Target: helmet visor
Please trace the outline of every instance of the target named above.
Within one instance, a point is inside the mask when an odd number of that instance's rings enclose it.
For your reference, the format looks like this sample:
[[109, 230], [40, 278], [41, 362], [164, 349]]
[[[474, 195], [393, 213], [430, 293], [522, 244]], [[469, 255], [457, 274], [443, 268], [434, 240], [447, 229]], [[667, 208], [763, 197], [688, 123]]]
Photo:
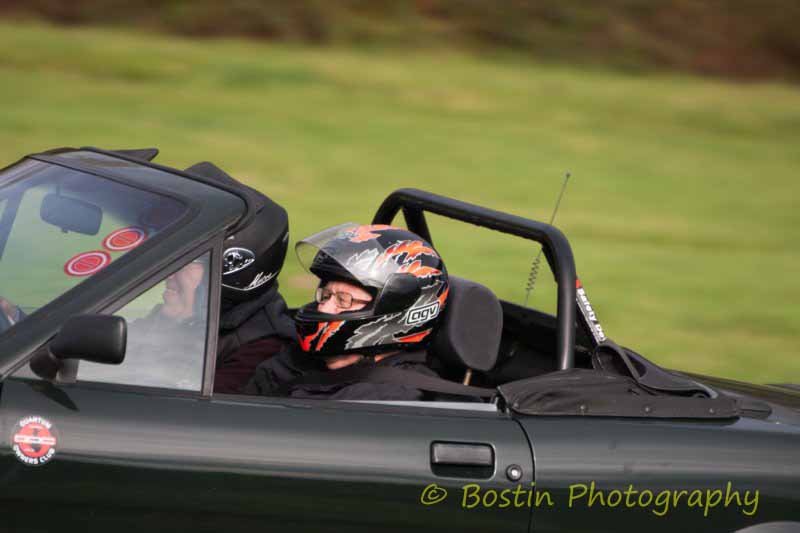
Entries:
[[345, 223], [322, 231], [299, 242], [296, 246], [297, 257], [306, 270], [323, 279], [336, 278], [354, 281], [366, 287], [382, 289], [393, 274], [401, 273], [420, 274], [420, 269], [429, 269], [438, 273], [437, 269], [423, 266], [422, 256], [432, 256], [438, 259], [438, 253], [425, 242], [420, 239], [414, 240], [408, 239], [408, 232], [391, 226], [379, 225], [362, 225], [351, 223]]

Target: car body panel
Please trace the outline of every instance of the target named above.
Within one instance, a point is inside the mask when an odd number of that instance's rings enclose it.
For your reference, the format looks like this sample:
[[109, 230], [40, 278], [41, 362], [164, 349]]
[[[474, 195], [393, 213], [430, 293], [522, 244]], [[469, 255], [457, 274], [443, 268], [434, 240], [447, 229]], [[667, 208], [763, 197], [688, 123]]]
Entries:
[[[24, 466], [13, 456], [8, 439], [0, 443], [0, 495], [7, 517], [39, 516], [34, 525], [45, 530], [81, 525], [81, 519], [66, 513], [44, 513], [49, 509], [81, 508], [91, 501], [91, 512], [115, 519], [115, 530], [162, 529], [166, 523], [182, 528], [202, 517], [200, 526], [229, 532], [281, 526], [281, 531], [438, 531], [455, 528], [461, 531], [528, 531], [528, 508], [462, 511], [457, 490], [469, 481], [500, 489], [512, 486], [505, 473], [508, 464], [520, 465], [526, 483], [533, 479], [531, 452], [524, 434], [516, 422], [504, 414], [395, 406], [223, 396], [212, 399], [166, 391], [126, 390], [108, 386], [64, 385], [46, 395], [40, 381], [11, 378], [5, 382], [0, 406], [3, 434], [9, 434], [17, 420], [33, 415], [48, 419], [58, 430], [58, 446], [53, 460], [39, 467]], [[497, 466], [487, 479], [441, 476], [432, 473], [430, 451], [432, 441], [489, 444], [494, 449]], [[420, 502], [422, 490], [432, 482], [452, 492], [447, 501], [427, 507]]]
[[800, 390], [789, 386], [767, 385], [761, 385], [746, 383], [729, 379], [686, 373], [686, 375], [715, 388], [732, 395], [763, 401], [771, 405], [773, 410], [777, 405], [786, 409], [784, 418], [794, 424], [800, 425]]
[[[774, 421], [743, 418], [726, 421], [707, 421], [562, 417], [527, 417], [520, 420], [532, 443], [535, 458], [537, 490], [550, 492], [556, 505], [552, 507], [544, 506], [533, 509], [532, 531], [674, 531], [677, 523], [693, 531], [731, 531], [758, 523], [782, 520], [800, 520], [800, 450], [800, 427], [783, 425]], [[655, 495], [662, 491], [722, 490], [724, 494], [728, 484], [740, 493], [741, 508], [732, 500], [726, 509], [722, 502], [705, 513], [704, 507], [689, 506], [687, 493], [661, 517], [664, 504], [634, 505], [628, 509], [625, 500], [617, 507], [603, 506], [596, 497], [591, 507], [579, 486], [593, 483], [598, 491], [627, 490], [630, 484], [637, 491], [650, 490]], [[759, 500], [752, 517], [744, 513], [753, 511], [753, 505], [745, 505], [745, 493], [749, 489], [751, 500], [759, 490]], [[570, 508], [570, 489], [575, 497]]]

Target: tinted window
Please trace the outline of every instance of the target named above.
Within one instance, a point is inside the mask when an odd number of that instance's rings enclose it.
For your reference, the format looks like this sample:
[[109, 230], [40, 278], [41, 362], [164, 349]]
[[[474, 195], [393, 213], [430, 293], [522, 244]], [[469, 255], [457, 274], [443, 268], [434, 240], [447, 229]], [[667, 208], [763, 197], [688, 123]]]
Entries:
[[0, 173], [0, 295], [21, 319], [87, 279], [144, 242], [154, 237], [183, 215], [185, 207], [176, 200], [88, 174], [41, 162], [29, 160]]
[[202, 383], [208, 318], [209, 264], [209, 253], [200, 258], [185, 265], [179, 270], [129, 303], [115, 314], [124, 317], [128, 324], [128, 337], [125, 361], [119, 366], [92, 363], [81, 361], [77, 380], [200, 391]]

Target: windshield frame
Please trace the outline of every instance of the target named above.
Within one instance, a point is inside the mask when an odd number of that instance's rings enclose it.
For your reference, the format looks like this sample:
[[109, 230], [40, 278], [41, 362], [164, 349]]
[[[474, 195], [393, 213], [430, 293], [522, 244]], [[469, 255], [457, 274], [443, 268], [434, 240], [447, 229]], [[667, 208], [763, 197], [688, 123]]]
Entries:
[[[118, 157], [113, 153], [90, 150], [76, 150], [68, 149], [58, 153], [51, 152], [29, 156], [14, 164], [19, 164], [29, 159], [88, 174], [176, 200], [186, 207], [186, 211], [177, 219], [169, 224], [156, 236], [113, 262], [106, 268], [55, 298], [32, 313], [25, 319], [0, 335], [0, 382], [22, 365], [35, 350], [49, 341], [68, 317], [78, 314], [98, 313], [110, 308], [128, 292], [134, 290], [158, 271], [217, 234], [236, 224], [248, 212], [245, 199], [211, 183], [207, 183], [167, 167], [160, 168], [134, 159]], [[94, 167], [66, 157], [59, 157], [59, 153], [82, 151], [97, 153], [109, 158], [127, 161], [137, 167], [135, 175], [124, 176], [110, 168]], [[13, 178], [2, 182], [1, 190], [22, 178]]]

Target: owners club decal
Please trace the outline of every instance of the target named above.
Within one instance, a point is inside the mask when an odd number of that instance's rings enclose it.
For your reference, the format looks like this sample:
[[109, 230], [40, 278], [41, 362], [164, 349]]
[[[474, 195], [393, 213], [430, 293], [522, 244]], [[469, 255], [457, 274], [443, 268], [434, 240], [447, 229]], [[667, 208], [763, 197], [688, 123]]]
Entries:
[[15, 424], [11, 439], [11, 447], [18, 460], [24, 464], [31, 466], [40, 466], [46, 464], [55, 456], [58, 439], [56, 428], [49, 420], [38, 416], [28, 416], [20, 420]]
[[68, 275], [74, 277], [80, 277], [92, 275], [106, 267], [111, 261], [110, 255], [104, 250], [94, 251], [81, 253], [68, 260], [64, 266], [64, 272]]
[[105, 249], [114, 252], [128, 251], [140, 245], [146, 239], [147, 235], [146, 231], [136, 226], [132, 226], [117, 230], [111, 233], [103, 240], [102, 244]]

